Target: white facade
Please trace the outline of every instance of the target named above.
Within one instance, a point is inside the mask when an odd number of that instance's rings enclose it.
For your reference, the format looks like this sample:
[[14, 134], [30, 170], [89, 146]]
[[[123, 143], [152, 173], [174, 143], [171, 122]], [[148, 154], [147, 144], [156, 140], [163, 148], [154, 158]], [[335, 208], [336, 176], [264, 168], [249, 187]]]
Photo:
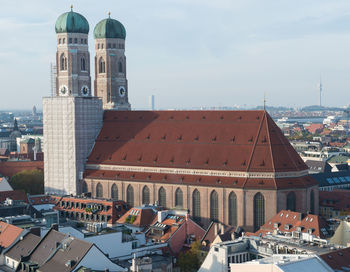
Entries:
[[103, 252], [98, 249], [94, 244], [89, 251], [77, 266], [77, 269], [74, 271], [77, 271], [79, 267], [84, 266], [82, 267], [90, 268], [94, 270], [106, 271], [108, 268], [108, 271], [127, 271], [127, 269], [119, 266], [115, 264], [106, 257]]
[[325, 272], [330, 272], [334, 270], [326, 264], [323, 260], [316, 255], [273, 255], [273, 256], [261, 259], [239, 264], [235, 263], [230, 263], [230, 272], [239, 272], [243, 271], [248, 272], [290, 272], [294, 271], [301, 272], [308, 272], [312, 271]]
[[51, 97], [43, 98], [43, 115], [44, 137], [44, 171], [45, 193], [64, 195], [71, 194], [75, 195], [81, 193], [81, 186], [80, 181], [86, 160], [102, 125], [102, 102], [99, 98], [91, 97], [57, 96], [59, 97]]

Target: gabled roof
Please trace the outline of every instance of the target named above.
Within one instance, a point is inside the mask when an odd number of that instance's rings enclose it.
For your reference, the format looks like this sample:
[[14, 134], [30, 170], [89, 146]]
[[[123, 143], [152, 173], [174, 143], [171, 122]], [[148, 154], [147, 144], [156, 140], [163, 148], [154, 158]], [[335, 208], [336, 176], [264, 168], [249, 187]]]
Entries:
[[20, 261], [22, 256], [26, 256], [30, 254], [30, 253], [40, 241], [40, 237], [35, 235], [31, 233], [28, 233], [21, 239], [12, 247], [9, 250], [5, 255], [17, 261]]
[[[157, 211], [152, 207], [134, 207], [126, 212], [122, 217], [117, 220], [117, 223], [122, 224], [126, 223], [137, 227], [147, 227], [152, 223], [154, 219], [157, 215]], [[129, 219], [133, 217], [133, 221], [132, 223]]]
[[350, 268], [350, 248], [348, 247], [349, 248], [341, 249], [321, 255], [320, 256], [333, 270], [338, 271], [348, 271]]
[[26, 203], [28, 203], [28, 201], [27, 196], [25, 192], [21, 190], [13, 190], [11, 191], [1, 191], [0, 194], [0, 202], [4, 202], [7, 198], [9, 198], [13, 200], [20, 200]]
[[[317, 215], [311, 214], [304, 214], [297, 212], [289, 211], [285, 210], [281, 210], [281, 211], [265, 223], [256, 233], [257, 235], [261, 234], [264, 235], [268, 232], [272, 233], [275, 229], [275, 223], [281, 232], [287, 232], [300, 231], [307, 234], [311, 229], [311, 234], [317, 237], [326, 238], [330, 235], [329, 231], [329, 227], [326, 221], [322, 218]], [[297, 230], [300, 228], [302, 230]], [[288, 226], [288, 228], [285, 227]]]
[[7, 223], [3, 222], [0, 221], [0, 246], [4, 248], [6, 248], [10, 246], [21, 234], [23, 230], [23, 229]]
[[105, 111], [104, 118], [104, 123], [93, 149], [88, 159], [88, 164], [96, 164], [146, 166], [195, 169], [203, 169], [252, 172], [281, 172], [306, 170], [307, 167], [266, 111]]

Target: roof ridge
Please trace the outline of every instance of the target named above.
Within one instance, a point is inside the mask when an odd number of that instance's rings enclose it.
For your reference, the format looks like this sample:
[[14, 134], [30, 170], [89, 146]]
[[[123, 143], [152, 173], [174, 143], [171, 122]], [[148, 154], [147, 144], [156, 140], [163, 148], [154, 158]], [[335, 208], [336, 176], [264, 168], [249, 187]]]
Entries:
[[[269, 123], [266, 117], [265, 119], [267, 130], [268, 137], [269, 141], [269, 145], [271, 160], [273, 172], [275, 172], [276, 171], [275, 166], [273, 155], [272, 144], [271, 140], [269, 127]], [[276, 180], [277, 179], [273, 178], [273, 181], [275, 185], [275, 188], [277, 188], [277, 185]], [[266, 116], [267, 112], [266, 111], [264, 116]]]
[[[249, 172], [249, 169], [251, 165], [253, 157], [253, 155], [255, 152], [255, 151], [262, 126], [263, 123], [265, 118], [265, 114], [264, 114], [260, 123], [259, 126], [257, 133], [252, 149], [249, 159], [246, 169], [246, 172]], [[248, 180], [248, 178], [246, 178], [246, 179], [242, 186], [244, 188]]]

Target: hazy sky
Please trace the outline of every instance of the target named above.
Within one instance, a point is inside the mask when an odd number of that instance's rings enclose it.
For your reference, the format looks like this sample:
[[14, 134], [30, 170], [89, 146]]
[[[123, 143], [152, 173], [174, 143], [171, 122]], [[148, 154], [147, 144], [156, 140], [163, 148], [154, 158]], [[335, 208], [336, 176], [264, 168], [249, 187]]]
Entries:
[[318, 103], [317, 85], [321, 74], [324, 87], [324, 105], [341, 106], [350, 104], [350, 0], [344, 0], [153, 0], [111, 1], [81, 0], [45, 0], [21, 1], [0, 0], [0, 110], [30, 108], [34, 105], [41, 109], [41, 98], [50, 94], [50, 63], [55, 60], [56, 41], [54, 27], [56, 19], [60, 14], [69, 10], [70, 3], [74, 5], [74, 10], [84, 15], [90, 23], [90, 52], [92, 61], [94, 56], [92, 31], [98, 20], [106, 18], [109, 10], [112, 17], [123, 23], [127, 32], [126, 44], [127, 74], [129, 85], [129, 99], [133, 108], [147, 108], [149, 95], [155, 94], [156, 107], [167, 108], [186, 108], [208, 106], [261, 105], [265, 92], [268, 105], [298, 106]]

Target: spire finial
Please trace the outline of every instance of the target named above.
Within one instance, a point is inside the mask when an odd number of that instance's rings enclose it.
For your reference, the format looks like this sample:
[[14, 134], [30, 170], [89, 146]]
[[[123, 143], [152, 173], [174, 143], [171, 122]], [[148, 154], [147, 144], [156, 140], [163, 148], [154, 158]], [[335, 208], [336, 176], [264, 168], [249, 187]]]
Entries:
[[71, 10], [72, 12], [73, 10], [73, 5], [70, 6]]
[[266, 93], [264, 93], [264, 97], [263, 104], [264, 102], [263, 106], [264, 112], [266, 109]]
[[111, 12], [109, 10], [108, 15], [110, 19]]

